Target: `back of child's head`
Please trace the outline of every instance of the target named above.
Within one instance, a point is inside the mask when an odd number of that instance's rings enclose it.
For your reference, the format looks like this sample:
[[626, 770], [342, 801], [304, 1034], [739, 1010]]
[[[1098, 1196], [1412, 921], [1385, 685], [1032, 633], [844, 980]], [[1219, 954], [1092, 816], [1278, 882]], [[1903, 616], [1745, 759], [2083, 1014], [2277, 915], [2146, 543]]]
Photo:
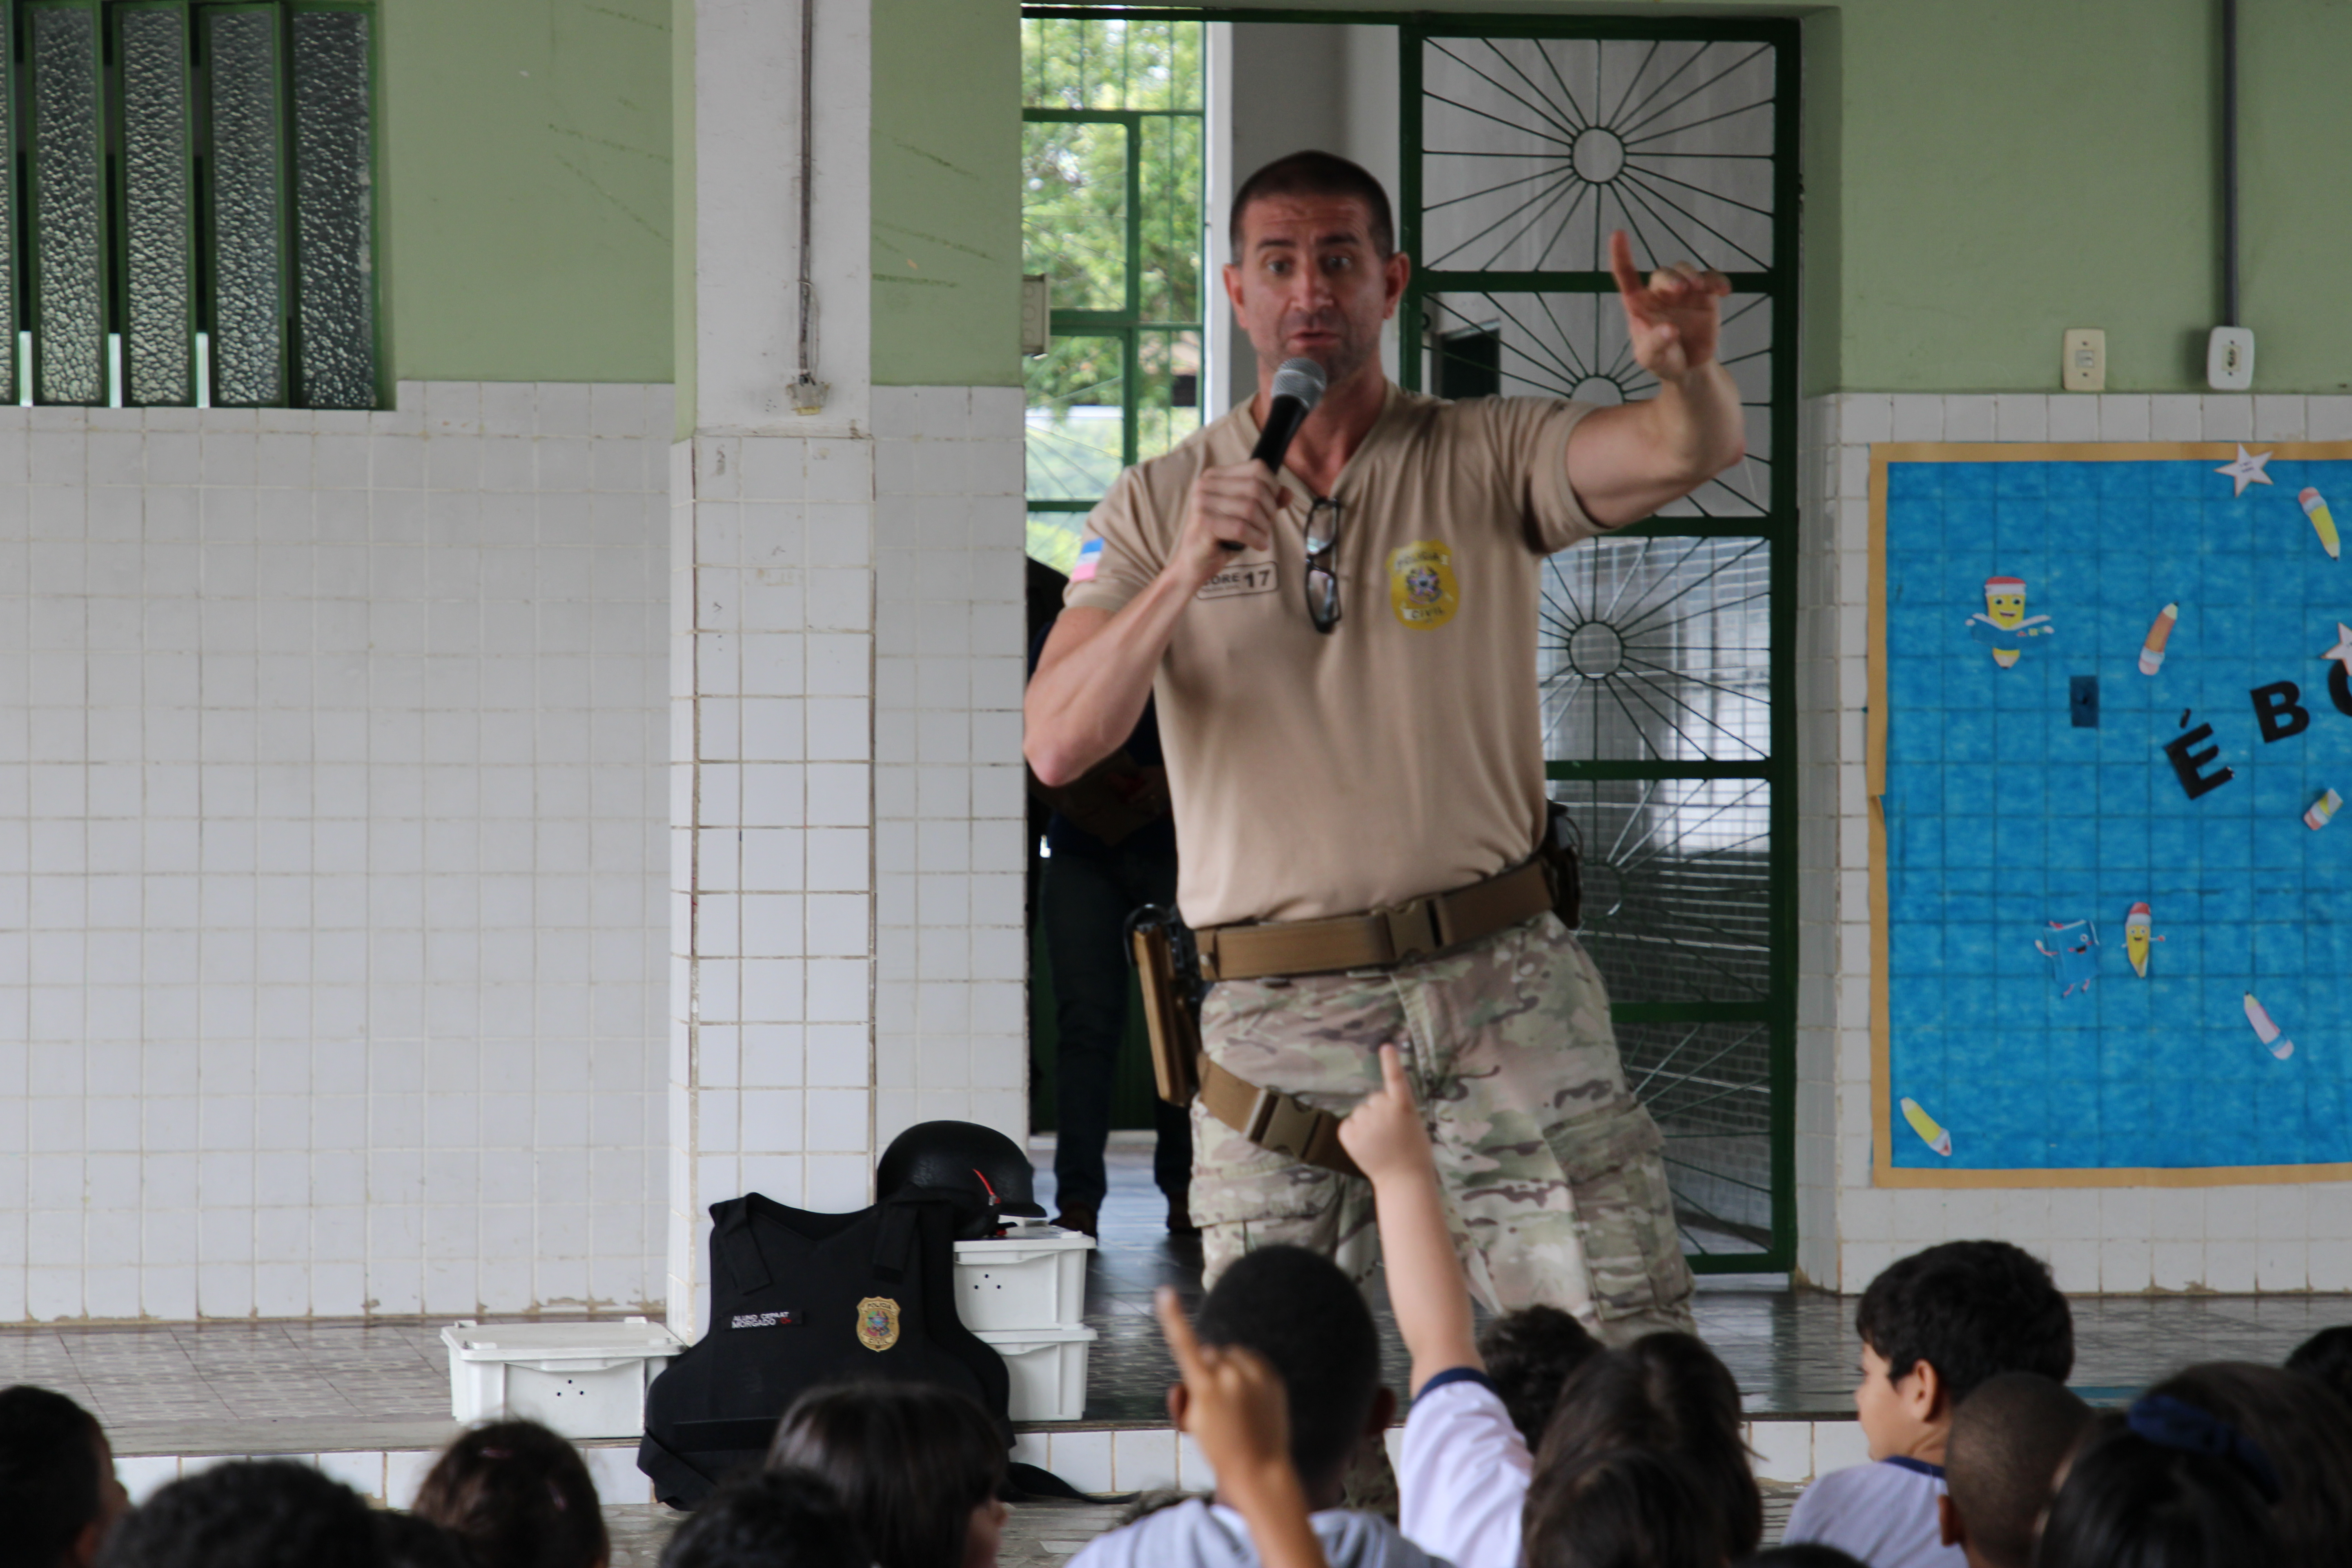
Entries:
[[1727, 1561], [1721, 1539], [1688, 1469], [1670, 1456], [1631, 1448], [1585, 1455], [1566, 1465], [1537, 1472], [1524, 1508], [1521, 1568], [1718, 1568]]
[[1997, 1374], [1979, 1384], [1955, 1410], [1945, 1456], [1947, 1486], [1975, 1556], [2000, 1568], [2031, 1568], [2035, 1524], [2051, 1500], [2056, 1470], [2092, 1419], [2090, 1407], [2059, 1383], [2037, 1373], [2016, 1372]]
[[1381, 1383], [1377, 1329], [1359, 1290], [1331, 1260], [1296, 1246], [1270, 1246], [1249, 1252], [1230, 1267], [1203, 1300], [1197, 1315], [1196, 1333], [1203, 1344], [1246, 1347], [1262, 1355], [1284, 1381], [1287, 1395], [1293, 1463], [1310, 1492], [1335, 1476], [1352, 1458], [1365, 1431]]
[[48, 1568], [60, 1561], [101, 1514], [101, 1481], [98, 1423], [89, 1414], [67, 1395], [28, 1384], [0, 1389], [0, 1518], [18, 1542], [23, 1562], [37, 1568]]
[[284, 1459], [226, 1462], [171, 1483], [129, 1514], [111, 1534], [99, 1559], [100, 1568], [379, 1568], [381, 1549], [371, 1509], [357, 1493], [310, 1466]]
[[1676, 1460], [1700, 1503], [1702, 1514], [1720, 1535], [1717, 1562], [1754, 1551], [1762, 1536], [1762, 1501], [1741, 1433], [1740, 1398], [1736, 1382], [1718, 1358], [1694, 1336], [1674, 1332], [1655, 1332], [1624, 1348], [1598, 1352], [1570, 1374], [1560, 1392], [1535, 1459], [1538, 1478], [1601, 1454], [1633, 1448]]
[[836, 1384], [808, 1390], [785, 1412], [771, 1445], [766, 1468], [812, 1471], [833, 1488], [880, 1568], [954, 1568], [962, 1563], [973, 1511], [994, 1500], [1005, 1478], [1006, 1441], [980, 1404], [960, 1391], [935, 1384], [874, 1381]]
[[2074, 1454], [2042, 1527], [2032, 1560], [2037, 1568], [2279, 1568], [2278, 1534], [2265, 1491], [2277, 1484], [2264, 1458], [2230, 1451], [2225, 1432], [2195, 1432], [2164, 1404], [2143, 1399], [2128, 1415], [2113, 1412], [2095, 1417]]
[[1986, 1239], [1944, 1243], [1900, 1259], [1877, 1276], [1865, 1289], [1856, 1317], [1861, 1338], [1885, 1362], [1887, 1378], [1900, 1381], [1923, 1362], [1932, 1366], [1951, 1408], [1984, 1380], [2005, 1371], [2030, 1371], [2063, 1383], [2073, 1368], [2074, 1348], [2071, 1312], [2045, 1264], [2009, 1243]]
[[1602, 1348], [1580, 1321], [1559, 1308], [1538, 1303], [1496, 1317], [1478, 1337], [1477, 1347], [1491, 1382], [1530, 1450], [1538, 1446], [1566, 1377]]
[[1869, 1568], [1866, 1564], [1843, 1550], [1823, 1542], [1802, 1542], [1785, 1544], [1756, 1552], [1739, 1561], [1735, 1568]]
[[478, 1568], [596, 1568], [610, 1552], [598, 1495], [583, 1462], [572, 1444], [540, 1423], [507, 1419], [469, 1429], [447, 1446], [426, 1474], [416, 1497], [413, 1511], [461, 1540]]
[[712, 1492], [673, 1536], [661, 1556], [661, 1568], [865, 1568], [873, 1561], [855, 1523], [835, 1489], [818, 1474], [785, 1468], [738, 1477]]
[[439, 1525], [411, 1513], [387, 1510], [374, 1515], [383, 1568], [474, 1568], [466, 1547], [456, 1535]]
[[2323, 1330], [2299, 1345], [2284, 1363], [2287, 1371], [2315, 1380], [2352, 1406], [2352, 1324]]
[[2274, 1509], [2280, 1552], [2278, 1568], [2335, 1567], [2352, 1554], [2352, 1411], [2310, 1380], [2282, 1369], [2251, 1363], [2210, 1363], [2194, 1366], [2153, 1386], [2148, 1393], [2184, 1401], [2236, 1431], [2265, 1455], [2281, 1481], [2282, 1492]]

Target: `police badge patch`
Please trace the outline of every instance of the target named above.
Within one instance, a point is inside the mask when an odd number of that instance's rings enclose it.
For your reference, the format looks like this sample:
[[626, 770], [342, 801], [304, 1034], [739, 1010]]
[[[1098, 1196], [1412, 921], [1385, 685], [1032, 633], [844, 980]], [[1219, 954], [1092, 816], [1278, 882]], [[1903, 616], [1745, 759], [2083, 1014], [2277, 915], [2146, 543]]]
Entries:
[[1418, 541], [1392, 552], [1387, 563], [1391, 577], [1391, 600], [1393, 612], [1403, 626], [1419, 630], [1438, 628], [1451, 620], [1459, 605], [1459, 585], [1453, 570], [1451, 551], [1442, 541]]
[[900, 1309], [898, 1303], [888, 1298], [866, 1298], [856, 1307], [856, 1331], [858, 1340], [866, 1348], [878, 1352], [890, 1349], [898, 1342], [900, 1332]]

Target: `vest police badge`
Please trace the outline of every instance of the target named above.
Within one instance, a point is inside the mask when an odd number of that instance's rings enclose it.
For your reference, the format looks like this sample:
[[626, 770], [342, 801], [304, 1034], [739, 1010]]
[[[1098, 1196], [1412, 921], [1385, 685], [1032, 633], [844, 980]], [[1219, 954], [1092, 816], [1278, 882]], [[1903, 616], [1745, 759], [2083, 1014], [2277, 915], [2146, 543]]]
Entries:
[[877, 1352], [888, 1350], [898, 1342], [900, 1333], [900, 1307], [894, 1300], [884, 1298], [866, 1298], [856, 1306], [856, 1332], [859, 1342], [868, 1349]]
[[1433, 629], [1446, 624], [1454, 616], [1459, 605], [1459, 585], [1451, 567], [1451, 551], [1440, 541], [1420, 541], [1393, 552], [1388, 560], [1392, 610], [1401, 623], [1412, 629]]

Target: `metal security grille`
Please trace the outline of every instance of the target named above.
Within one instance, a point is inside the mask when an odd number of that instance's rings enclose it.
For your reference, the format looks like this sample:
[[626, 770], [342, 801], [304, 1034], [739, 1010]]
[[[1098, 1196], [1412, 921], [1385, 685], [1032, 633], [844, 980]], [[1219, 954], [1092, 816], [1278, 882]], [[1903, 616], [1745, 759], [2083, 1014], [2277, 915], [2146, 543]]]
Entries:
[[1748, 458], [1651, 521], [1554, 556], [1546, 572], [1538, 661], [1552, 794], [1573, 811], [1587, 858], [1584, 942], [1610, 984], [1628, 1078], [1661, 1123], [1685, 1240], [1702, 1271], [1786, 1268], [1794, 1255], [1791, 1076], [1794, 1009], [1793, 637], [1797, 35], [1782, 22], [1559, 22], [1449, 18], [1403, 29], [1403, 243], [1418, 267], [1402, 316], [1421, 331], [1402, 378], [1446, 395], [1543, 395], [1612, 405], [1654, 395], [1657, 384], [1635, 363], [1606, 260], [1609, 233], [1624, 228], [1643, 268], [1688, 259], [1730, 275], [1719, 358], [1736, 377], [1747, 412]]
[[0, 0], [0, 401], [69, 405], [374, 407], [380, 401], [373, 163], [374, 7], [372, 0], [292, 0], [212, 4], [198, 0]]

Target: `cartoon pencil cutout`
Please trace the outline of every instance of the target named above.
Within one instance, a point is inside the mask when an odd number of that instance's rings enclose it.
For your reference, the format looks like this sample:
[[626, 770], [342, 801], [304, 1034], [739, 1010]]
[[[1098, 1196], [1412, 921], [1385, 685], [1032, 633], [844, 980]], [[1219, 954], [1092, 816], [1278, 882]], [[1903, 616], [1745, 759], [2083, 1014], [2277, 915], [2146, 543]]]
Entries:
[[1937, 1153], [1948, 1158], [1953, 1151], [1949, 1131], [1938, 1124], [1912, 1099], [1905, 1097], [1900, 1100], [1900, 1107], [1906, 1121], [1915, 1132]]
[[2306, 487], [2299, 492], [2298, 500], [2313, 525], [2326, 552], [2331, 559], [2340, 559], [2340, 542], [2337, 530], [2326, 503], [2315, 488]]
[[2277, 1059], [2285, 1060], [2293, 1055], [2294, 1048], [2293, 1041], [2285, 1037], [2252, 993], [2247, 991], [2244, 994], [2244, 1009], [2249, 1023], [2261, 1041]]
[[2167, 644], [2178, 619], [2179, 607], [2176, 602], [2165, 605], [2152, 624], [2138, 657], [2138, 668], [2143, 675], [2152, 677], [2158, 674], [2165, 659]]
[[2304, 819], [2307, 826], [2315, 831], [2325, 826], [2343, 805], [2342, 797], [2331, 787], [2305, 812]]
[[2152, 933], [2152, 912], [2148, 902], [2135, 902], [2127, 912], [2126, 926], [2126, 949], [2128, 961], [2138, 976], [2146, 978], [2153, 942], [2167, 940]]

